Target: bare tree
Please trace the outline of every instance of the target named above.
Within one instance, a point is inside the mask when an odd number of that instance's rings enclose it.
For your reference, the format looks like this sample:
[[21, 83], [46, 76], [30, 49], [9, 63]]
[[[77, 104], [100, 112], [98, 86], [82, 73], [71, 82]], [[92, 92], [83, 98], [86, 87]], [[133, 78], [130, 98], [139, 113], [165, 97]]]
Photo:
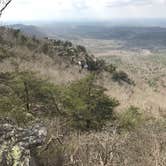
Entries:
[[0, 0], [0, 17], [2, 13], [12, 1], [13, 0]]

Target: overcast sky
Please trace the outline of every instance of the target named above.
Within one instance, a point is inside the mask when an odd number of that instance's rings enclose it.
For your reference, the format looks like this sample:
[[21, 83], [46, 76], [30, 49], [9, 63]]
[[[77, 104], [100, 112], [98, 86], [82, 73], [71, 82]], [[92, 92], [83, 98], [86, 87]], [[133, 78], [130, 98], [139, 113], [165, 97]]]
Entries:
[[86, 19], [93, 20], [109, 20], [117, 18], [166, 18], [166, 0], [13, 0], [13, 1], [3, 14], [1, 19], [7, 21], [12, 20], [24, 21], [29, 20], [27, 21], [39, 20], [43, 21], [48, 20], [88, 20]]

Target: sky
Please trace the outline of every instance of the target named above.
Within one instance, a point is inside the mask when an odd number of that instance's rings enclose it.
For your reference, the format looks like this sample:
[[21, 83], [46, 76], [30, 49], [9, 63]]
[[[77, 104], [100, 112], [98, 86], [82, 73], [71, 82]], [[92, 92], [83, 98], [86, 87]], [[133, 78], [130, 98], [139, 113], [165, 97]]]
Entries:
[[63, 21], [68, 20], [66, 21], [73, 20], [71, 21], [80, 20], [78, 21], [85, 20], [108, 20], [117, 19], [140, 18], [166, 18], [166, 0], [45, 0], [13, 0], [12, 2], [4, 12], [1, 17], [2, 22], [3, 21], [53, 21], [51, 20], [58, 21]]

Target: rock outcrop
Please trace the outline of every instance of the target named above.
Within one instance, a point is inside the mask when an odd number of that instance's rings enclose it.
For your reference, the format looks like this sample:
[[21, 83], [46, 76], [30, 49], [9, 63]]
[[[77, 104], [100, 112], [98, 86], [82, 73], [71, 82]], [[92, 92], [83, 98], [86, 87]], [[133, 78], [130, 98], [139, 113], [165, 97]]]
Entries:
[[31, 160], [31, 151], [38, 146], [39, 146], [43, 144], [45, 140], [47, 135], [47, 131], [45, 127], [44, 127], [40, 124], [36, 124], [27, 128], [26, 129], [17, 127], [14, 123], [9, 120], [1, 120], [0, 118], [0, 166], [30, 166]]

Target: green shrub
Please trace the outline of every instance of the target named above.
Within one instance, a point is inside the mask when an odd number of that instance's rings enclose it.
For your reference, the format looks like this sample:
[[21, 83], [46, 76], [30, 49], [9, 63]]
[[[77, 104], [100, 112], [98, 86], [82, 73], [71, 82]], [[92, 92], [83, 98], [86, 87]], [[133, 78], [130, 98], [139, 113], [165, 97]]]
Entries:
[[0, 92], [2, 92], [0, 95], [0, 112], [4, 115], [13, 115], [13, 117], [19, 124], [21, 120], [24, 122], [26, 122], [32, 118], [28, 113], [32, 114], [35, 116], [42, 116], [42, 115], [51, 117], [58, 116], [64, 117], [70, 121], [70, 125], [75, 128], [85, 130], [95, 129], [99, 129], [103, 127], [107, 121], [112, 119], [112, 113], [114, 108], [119, 104], [118, 101], [105, 95], [105, 89], [102, 87], [95, 84], [95, 76], [91, 75], [79, 81], [73, 83], [67, 86], [62, 87], [56, 86], [48, 82], [48, 81], [37, 78], [34, 73], [28, 72], [22, 72], [18, 73], [10, 73], [0, 74]]
[[34, 35], [32, 36], [32, 40], [34, 43], [32, 44], [36, 43], [34, 44], [40, 44], [40, 40]]
[[17, 30], [13, 30], [13, 36], [16, 38], [18, 38], [20, 33], [20, 30], [18, 28]]
[[120, 128], [129, 130], [132, 129], [133, 129], [140, 125], [143, 121], [143, 115], [140, 113], [139, 108], [132, 106], [130, 106], [125, 112], [121, 114], [119, 118]]
[[4, 42], [4, 40], [2, 36], [0, 36], [0, 44], [3, 44]]
[[12, 55], [9, 51], [2, 47], [0, 47], [0, 61], [2, 61], [7, 58], [8, 58]]
[[148, 80], [148, 85], [153, 88], [156, 88], [157, 87], [157, 83], [158, 79], [156, 78], [152, 78], [154, 79]]
[[65, 41], [64, 43], [64, 47], [72, 47], [73, 46], [72, 42], [68, 41]]
[[59, 87], [52, 84], [45, 80], [40, 79], [36, 77], [33, 73], [25, 72], [19, 74], [19, 78], [18, 76], [16, 81], [15, 79], [15, 90], [19, 97], [20, 98], [22, 98], [25, 104], [27, 110], [32, 111], [37, 106], [40, 111], [42, 111], [42, 110], [46, 112], [46, 114], [55, 113], [57, 113], [58, 109], [57, 111], [58, 100], [57, 96], [59, 96]]
[[134, 85], [134, 82], [129, 78], [128, 74], [122, 71], [115, 71], [112, 76], [112, 79], [115, 81], [120, 83], [125, 82], [131, 85]]
[[112, 73], [116, 71], [116, 67], [114, 65], [110, 64], [106, 66], [105, 67], [105, 71], [110, 72], [108, 73]]
[[19, 120], [19, 114], [21, 120], [23, 116], [27, 119], [28, 118], [24, 115], [30, 115], [26, 113], [31, 113], [35, 115], [36, 111], [36, 110], [42, 114], [48, 115], [52, 114], [58, 114], [57, 109], [59, 112], [58, 107], [58, 99], [54, 97], [56, 97], [58, 93], [58, 87], [57, 87], [46, 81], [38, 78], [32, 73], [28, 72], [23, 72], [19, 73], [1, 73], [0, 76], [0, 113], [5, 116], [14, 114], [13, 118], [17, 121]]
[[85, 130], [94, 129], [100, 129], [108, 120], [112, 119], [112, 113], [114, 108], [119, 104], [118, 101], [105, 95], [105, 89], [100, 86], [96, 85], [94, 82], [95, 80], [93, 75], [90, 75], [90, 76], [77, 82], [71, 84], [64, 92], [63, 102], [64, 108], [66, 111], [69, 117], [71, 117], [71, 125], [77, 128]]
[[88, 70], [93, 71], [101, 71], [105, 69], [105, 61], [104, 60], [100, 60], [100, 59], [95, 60], [91, 57], [89, 56], [86, 57], [86, 62], [88, 66]]
[[77, 45], [77, 48], [78, 52], [82, 52], [86, 53], [87, 52], [85, 47], [80, 45]]
[[3, 87], [3, 93], [1, 93], [0, 98], [0, 116], [3, 117], [7, 117], [11, 118], [17, 122], [19, 124], [24, 124], [28, 122], [34, 118], [31, 114], [25, 111], [24, 104], [22, 100], [18, 98], [16, 94], [14, 93], [13, 89], [11, 89], [8, 87]]
[[55, 45], [53, 46], [59, 46], [63, 44], [61, 40], [54, 40], [53, 44]]
[[20, 39], [21, 44], [24, 44], [22, 45], [27, 44], [25, 43], [29, 40], [28, 39], [26, 36], [22, 35], [21, 34]]
[[43, 44], [43, 45], [41, 49], [44, 54], [48, 54], [49, 50], [49, 45], [50, 44], [47, 43]]

